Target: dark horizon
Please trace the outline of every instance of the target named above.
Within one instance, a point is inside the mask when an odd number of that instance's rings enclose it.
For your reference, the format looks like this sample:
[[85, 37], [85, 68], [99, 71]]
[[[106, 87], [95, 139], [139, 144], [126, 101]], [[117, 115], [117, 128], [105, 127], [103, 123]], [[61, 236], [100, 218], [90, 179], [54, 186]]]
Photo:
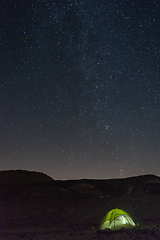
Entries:
[[30, 170], [22, 169], [11, 169], [7, 170], [1, 170], [0, 173], [2, 172], [3, 173], [7, 173], [5, 174], [13, 172], [15, 173], [18, 172], [24, 173], [23, 172], [30, 174], [29, 173], [41, 174], [46, 176], [50, 178], [55, 181], [78, 181], [89, 180], [90, 181], [94, 180], [92, 181], [101, 180], [113, 180], [133, 178], [146, 177], [156, 177], [160, 178], [160, 175], [156, 175], [148, 173], [149, 174], [136, 175], [125, 177], [109, 178], [95, 178], [97, 179], [89, 178], [85, 178], [69, 179], [57, 179], [51, 178], [53, 177], [43, 172], [34, 171]]

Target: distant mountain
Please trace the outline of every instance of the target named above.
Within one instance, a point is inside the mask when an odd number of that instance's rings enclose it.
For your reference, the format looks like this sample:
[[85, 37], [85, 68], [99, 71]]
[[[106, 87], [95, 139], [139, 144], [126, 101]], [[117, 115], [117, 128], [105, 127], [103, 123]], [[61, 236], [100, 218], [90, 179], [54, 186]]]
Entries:
[[0, 171], [0, 184], [22, 184], [39, 183], [47, 183], [55, 181], [50, 177], [43, 173], [31, 171], [21, 170], [11, 170], [7, 171]]
[[54, 180], [50, 177], [43, 173], [31, 171], [19, 170], [11, 170], [7, 171], [0, 171], [0, 184], [18, 185], [27, 184], [39, 184], [43, 183], [47, 184], [51, 184], [52, 190], [56, 188], [58, 192], [64, 191], [70, 193], [91, 194], [95, 195], [99, 197], [109, 198], [114, 196], [118, 196], [135, 192], [142, 192], [150, 194], [160, 194], [160, 177], [153, 175], [145, 175], [133, 177], [117, 179], [101, 179], [103, 180], [91, 179], [68, 180], [62, 181], [64, 180]]
[[56, 182], [59, 186], [60, 187], [64, 189], [69, 189], [67, 190], [83, 193], [88, 193], [97, 195], [103, 197], [115, 196], [119, 196], [124, 194], [128, 194], [139, 191], [149, 193], [160, 194], [160, 177], [153, 175], [141, 175], [143, 176], [130, 177], [128, 178], [99, 180], [89, 179], [74, 180], [62, 181], [56, 181]]

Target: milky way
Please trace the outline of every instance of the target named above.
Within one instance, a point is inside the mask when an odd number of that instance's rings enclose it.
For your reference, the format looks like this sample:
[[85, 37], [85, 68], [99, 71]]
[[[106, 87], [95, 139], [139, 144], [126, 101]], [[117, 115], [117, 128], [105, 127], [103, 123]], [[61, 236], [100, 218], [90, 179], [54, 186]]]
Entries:
[[160, 24], [160, 2], [155, 0], [138, 1], [96, 0], [66, 0], [61, 1], [41, 0], [25, 0], [21, 1], [15, 0], [4, 0], [0, 2], [2, 10], [1, 17], [2, 26], [1, 37], [1, 53], [0, 110], [0, 152], [1, 170], [12, 169], [24, 169], [44, 172], [55, 179], [100, 178], [118, 178], [150, 173], [160, 175]]

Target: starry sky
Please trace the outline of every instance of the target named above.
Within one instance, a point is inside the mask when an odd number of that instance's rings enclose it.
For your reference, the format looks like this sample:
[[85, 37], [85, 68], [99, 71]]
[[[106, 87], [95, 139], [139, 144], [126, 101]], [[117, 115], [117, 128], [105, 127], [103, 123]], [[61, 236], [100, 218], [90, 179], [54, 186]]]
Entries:
[[76, 179], [85, 178], [102, 179], [127, 177], [148, 174], [160, 175], [160, 1], [156, 0], [91, 0], [1, 0], [0, 5], [1, 35], [0, 44], [1, 53], [0, 108], [0, 170], [21, 169], [43, 172], [55, 179]]

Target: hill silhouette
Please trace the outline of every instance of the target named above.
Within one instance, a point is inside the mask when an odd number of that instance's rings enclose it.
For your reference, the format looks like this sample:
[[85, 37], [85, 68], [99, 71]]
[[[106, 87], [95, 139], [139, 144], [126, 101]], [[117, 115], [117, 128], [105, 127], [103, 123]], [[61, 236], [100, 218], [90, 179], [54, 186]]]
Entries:
[[68, 180], [55, 180], [45, 174], [40, 172], [21, 170], [11, 170], [7, 171], [0, 171], [0, 184], [19, 184], [17, 185], [26, 184], [39, 184], [44, 183], [42, 184], [48, 183], [52, 184], [57, 189], [62, 189], [74, 192], [89, 194], [93, 194], [98, 195], [102, 197], [111, 196], [117, 196], [125, 194], [130, 194], [131, 192], [140, 191], [158, 194], [160, 194], [160, 177], [153, 175], [145, 175], [126, 178], [116, 179], [103, 179], [105, 180], [97, 179], [90, 179]]
[[33, 171], [19, 170], [9, 170], [7, 171], [0, 171], [0, 184], [27, 184], [36, 183], [53, 182], [53, 179], [47, 175], [43, 173]]

